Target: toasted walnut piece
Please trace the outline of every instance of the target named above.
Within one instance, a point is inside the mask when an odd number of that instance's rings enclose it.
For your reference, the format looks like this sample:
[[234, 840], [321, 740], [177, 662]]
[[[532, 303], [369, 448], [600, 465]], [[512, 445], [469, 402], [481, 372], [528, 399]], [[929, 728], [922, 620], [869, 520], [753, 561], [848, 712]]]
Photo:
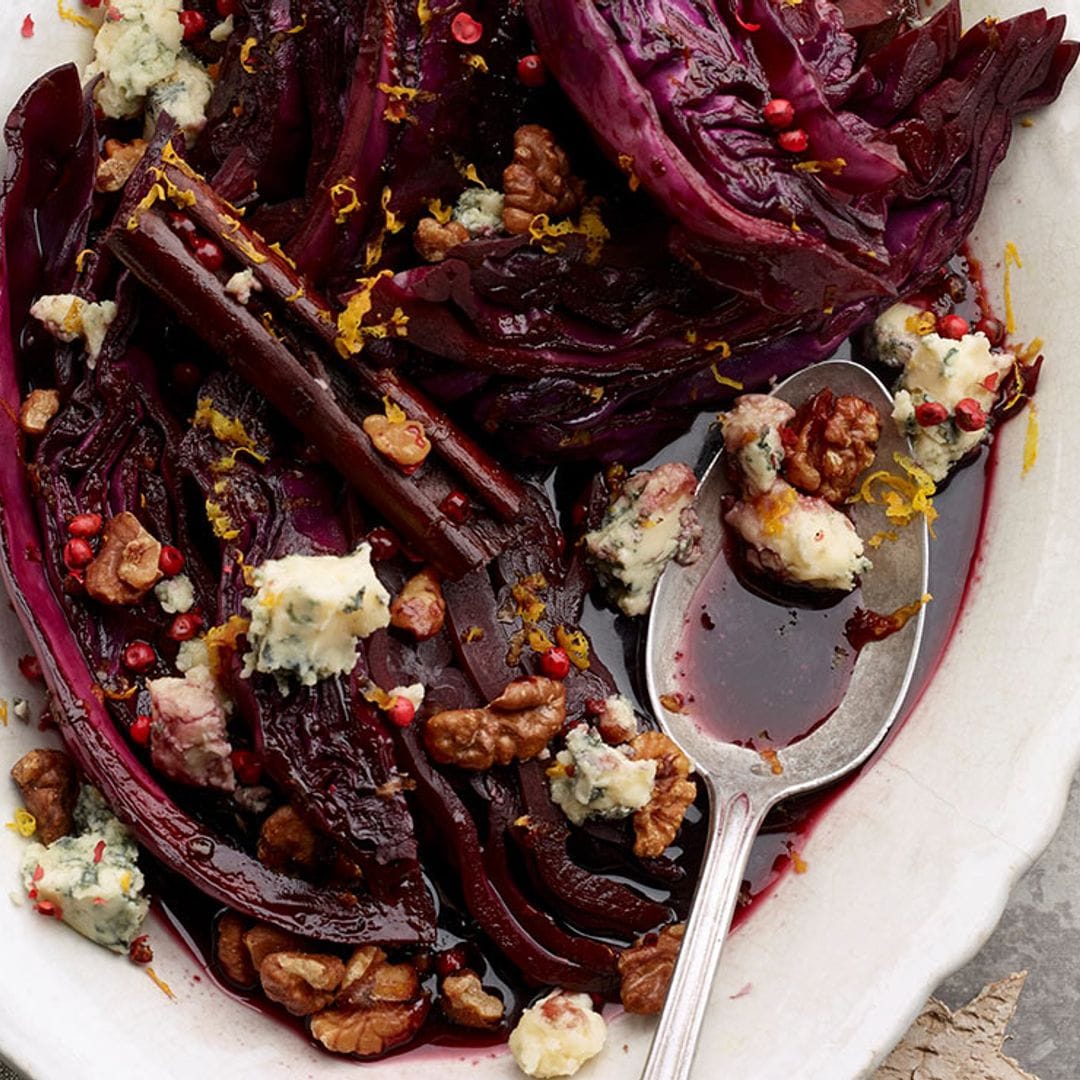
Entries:
[[390, 964], [383, 950], [375, 946], [365, 946], [356, 950], [349, 959], [337, 1004], [366, 1005], [376, 1002], [403, 1002], [408, 1001], [420, 994], [420, 982], [416, 967], [411, 963]]
[[288, 931], [263, 923], [257, 923], [242, 934], [243, 943], [254, 969], [259, 969], [264, 959], [272, 953], [303, 951], [306, 943], [296, 935]]
[[332, 1051], [369, 1056], [380, 1054], [411, 1039], [422, 1025], [429, 1007], [429, 995], [422, 991], [417, 970], [412, 963], [390, 964], [382, 950], [375, 946], [366, 946], [357, 950], [348, 961], [340, 990], [332, 1006], [312, 1017], [311, 1032], [322, 1044]]
[[562, 217], [574, 211], [580, 204], [583, 192], [582, 182], [572, 175], [566, 154], [557, 144], [549, 130], [539, 125], [526, 125], [517, 129], [514, 136], [514, 160], [503, 172], [504, 199], [503, 223], [508, 232], [518, 234], [527, 232], [535, 215], [542, 214]]
[[675, 963], [685, 930], [683, 923], [664, 927], [659, 933], [651, 933], [641, 938], [631, 947], [622, 951], [618, 959], [618, 968], [621, 982], [620, 995], [622, 1003], [628, 1013], [655, 1014], [661, 1011], [668, 991]]
[[450, 1023], [469, 1028], [486, 1029], [496, 1027], [502, 1021], [505, 1010], [502, 999], [485, 991], [479, 977], [471, 970], [465, 969], [445, 978], [442, 983], [440, 1003], [443, 1014]]
[[142, 592], [147, 591], [159, 581], [162, 575], [158, 564], [161, 546], [152, 536], [147, 534], [136, 537], [127, 544], [117, 568], [117, 576], [125, 584]]
[[413, 472], [427, 457], [431, 449], [431, 444], [421, 423], [414, 420], [395, 421], [382, 414], [372, 414], [364, 418], [362, 426], [377, 451], [393, 462], [407, 474]]
[[51, 389], [33, 389], [21, 403], [19, 415], [19, 426], [25, 434], [37, 436], [43, 434], [60, 407], [60, 397], [58, 391]]
[[154, 958], [153, 949], [149, 942], [148, 935], [143, 934], [133, 939], [128, 950], [129, 960], [138, 965], [147, 965], [153, 962]]
[[100, 549], [86, 570], [85, 583], [87, 595], [103, 603], [122, 606], [136, 604], [162, 577], [158, 564], [161, 548], [160, 543], [143, 527], [132, 513], [125, 511], [110, 519], [106, 524]]
[[510, 682], [501, 695], [486, 707], [439, 712], [429, 718], [424, 729], [425, 746], [437, 762], [474, 770], [484, 770], [496, 763], [504, 765], [514, 760], [529, 760], [541, 752], [564, 724], [566, 712], [566, 693], [561, 681], [535, 676]]
[[696, 798], [696, 784], [689, 778], [690, 766], [689, 760], [669, 737], [656, 731], [647, 731], [635, 737], [630, 744], [636, 760], [651, 759], [658, 761], [652, 795], [648, 803], [634, 813], [633, 820], [635, 835], [634, 853], [639, 857], [655, 857], [661, 855], [674, 839], [689, 807]]
[[234, 912], [227, 912], [217, 921], [216, 934], [215, 953], [219, 966], [229, 981], [240, 987], [249, 987], [255, 984], [258, 974], [257, 966], [253, 962], [244, 940], [248, 927], [247, 921]]
[[64, 751], [52, 749], [34, 749], [24, 755], [11, 769], [11, 776], [18, 787], [27, 811], [35, 817], [37, 839], [45, 846], [72, 831], [72, 816], [78, 793], [78, 784], [73, 762]]
[[317, 1013], [311, 1020], [311, 1034], [331, 1051], [368, 1057], [385, 1053], [388, 1049], [405, 1043], [413, 1038], [423, 1023], [429, 1006], [426, 994], [418, 1000], [401, 1004], [384, 1004], [368, 1009], [341, 1008], [333, 1007]]
[[341, 885], [360, 885], [363, 881], [364, 875], [359, 865], [340, 850], [337, 850], [333, 855], [329, 863], [327, 876], [329, 881]]
[[629, 701], [621, 695], [612, 695], [602, 702], [603, 709], [595, 724], [603, 741], [613, 746], [619, 746], [630, 741], [638, 732], [637, 718]]
[[784, 465], [785, 476], [793, 486], [808, 494], [822, 497], [834, 505], [842, 505], [854, 490], [858, 476], [873, 463], [881, 428], [879, 415], [873, 405], [854, 395], [835, 396], [827, 387], [804, 403], [785, 429], [785, 444], [789, 446]]
[[268, 998], [283, 1005], [292, 1014], [298, 1016], [309, 1015], [323, 1008], [332, 1001], [344, 975], [345, 967], [340, 959], [332, 955], [291, 951], [272, 953], [265, 957], [259, 967], [259, 978], [264, 992]]
[[116, 139], [105, 140], [104, 148], [106, 157], [99, 162], [95, 180], [95, 189], [101, 192], [114, 192], [123, 187], [143, 157], [147, 146], [146, 140], [137, 137], [128, 144]]
[[390, 605], [391, 625], [409, 631], [419, 641], [431, 638], [442, 630], [445, 621], [446, 605], [437, 573], [430, 568], [426, 568], [406, 582], [401, 591]]
[[264, 820], [261, 826], [257, 846], [257, 857], [267, 868], [296, 876], [311, 872], [318, 868], [325, 854], [325, 842], [297, 813], [290, 805], [284, 805], [276, 810]]
[[420, 219], [417, 225], [413, 240], [416, 251], [427, 262], [441, 262], [452, 248], [470, 239], [469, 231], [459, 222], [452, 220], [442, 224], [432, 217]]

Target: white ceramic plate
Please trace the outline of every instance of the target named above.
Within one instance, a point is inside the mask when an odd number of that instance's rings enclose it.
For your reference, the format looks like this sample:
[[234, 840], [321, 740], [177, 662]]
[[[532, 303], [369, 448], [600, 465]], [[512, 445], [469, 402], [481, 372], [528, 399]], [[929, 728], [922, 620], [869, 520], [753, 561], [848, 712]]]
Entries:
[[[1078, 222], [1080, 210], [1076, 149], [1080, 135], [1080, 76], [1075, 73], [1062, 99], [1017, 131], [974, 239], [990, 284], [1000, 294], [1003, 244], [1014, 241], [1025, 260], [1011, 283], [1021, 340], [1042, 336], [1047, 360], [1038, 400], [1041, 437], [1036, 468], [1021, 477], [1024, 418], [1003, 431], [990, 521], [975, 583], [945, 660], [919, 706], [881, 759], [834, 804], [805, 847], [808, 873], [788, 876], [725, 950], [696, 1071], [746, 1080], [839, 1080], [864, 1075], [895, 1043], [936, 983], [975, 952], [997, 922], [1010, 887], [1045, 845], [1059, 820], [1080, 748], [1080, 517], [1075, 502], [1080, 370], [1073, 355], [1080, 333]], [[219, 993], [169, 934], [155, 932], [156, 969], [176, 993], [171, 1001], [138, 969], [16, 903], [21, 839], [0, 828], [0, 1053], [37, 1080], [113, 1080], [118, 1072], [149, 1077], [356, 1077], [356, 1066], [318, 1053], [286, 1029]], [[49, 0], [28, 0], [4, 13], [0, 107], [3, 116], [31, 78], [62, 60], [87, 52], [89, 32], [59, 21]], [[519, 1075], [506, 1054], [486, 1053], [477, 1059], [421, 1053], [364, 1069], [367, 1076], [397, 1076], [404, 1066], [420, 1077], [496, 1079]], [[606, 1051], [580, 1073], [584, 1080], [637, 1076], [647, 1047], [649, 1024], [625, 1018], [612, 1025]], [[27, 687], [13, 669], [26, 646], [8, 608], [0, 609], [0, 696], [26, 695]], [[0, 767], [3, 771], [41, 736], [14, 721], [0, 729]], [[1033, 4], [1005, 0], [994, 8], [969, 9], [969, 17], [1013, 14]], [[17, 792], [0, 782], [0, 820], [10, 820]], [[1071, 16], [1073, 35], [1080, 31], [1080, 0], [1055, 0]], [[24, 41], [18, 31], [26, 11], [36, 17], [36, 35]]]

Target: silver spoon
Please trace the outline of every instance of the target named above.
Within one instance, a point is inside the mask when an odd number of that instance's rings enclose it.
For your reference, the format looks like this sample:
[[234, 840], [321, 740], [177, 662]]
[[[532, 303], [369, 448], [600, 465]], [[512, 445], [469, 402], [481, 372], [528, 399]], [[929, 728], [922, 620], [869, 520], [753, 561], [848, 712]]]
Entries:
[[[724, 557], [720, 498], [733, 489], [717, 456], [710, 464], [699, 483], [697, 500], [705, 555], [689, 568], [670, 563], [657, 585], [647, 637], [646, 677], [652, 706], [662, 729], [688, 754], [710, 795], [709, 833], [700, 877], [667, 998], [646, 1063], [642, 1080], [685, 1080], [689, 1075], [723, 941], [729, 928], [751, 846], [768, 811], [782, 799], [831, 783], [865, 761], [882, 739], [898, 713], [912, 677], [923, 629], [924, 608], [901, 631], [861, 649], [842, 703], [827, 720], [806, 737], [776, 752], [781, 772], [754, 751], [724, 742], [701, 728], [692, 714], [667, 711], [660, 698], [677, 687], [677, 652], [694, 594], [709, 568], [711, 558]], [[862, 580], [863, 606], [886, 614], [920, 597], [927, 590], [928, 540], [925, 522], [917, 521], [900, 530], [898, 539], [875, 552], [874, 567]], [[877, 406], [884, 421], [876, 466], [893, 468], [893, 452], [910, 454], [910, 448], [888, 420], [893, 401], [881, 383], [866, 369], [848, 361], [830, 361], [804, 369], [778, 386], [773, 393], [797, 406], [822, 388], [859, 395]], [[860, 503], [854, 505], [855, 524], [864, 538], [882, 527], [879, 511]], [[764, 676], [769, 658], [762, 657]]]

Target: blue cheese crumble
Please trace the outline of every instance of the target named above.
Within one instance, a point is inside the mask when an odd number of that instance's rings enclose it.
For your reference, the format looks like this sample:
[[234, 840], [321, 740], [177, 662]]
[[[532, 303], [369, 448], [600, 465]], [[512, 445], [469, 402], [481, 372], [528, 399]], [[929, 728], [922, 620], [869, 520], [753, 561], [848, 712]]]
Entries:
[[88, 939], [116, 952], [125, 952], [138, 933], [150, 905], [142, 893], [144, 878], [137, 865], [138, 849], [128, 830], [108, 809], [99, 792], [87, 785], [81, 789], [74, 816], [77, 833], [59, 838], [47, 847], [37, 843], [28, 844], [20, 869], [24, 887], [43, 913], [51, 912]]
[[146, 100], [146, 119], [143, 132], [148, 136], [152, 133], [162, 112], [167, 113], [188, 134], [198, 133], [205, 124], [206, 110], [213, 92], [213, 83], [204, 66], [183, 52], [177, 59], [173, 72], [150, 87]]
[[177, 653], [176, 664], [177, 669], [183, 674], [188, 672], [198, 667], [210, 668], [210, 656], [205, 636], [182, 641]]
[[235, 272], [228, 280], [225, 286], [225, 292], [231, 296], [241, 305], [247, 305], [253, 293], [262, 291], [261, 283], [257, 279], [252, 269], [248, 268], [244, 270]]
[[147, 108], [147, 127], [153, 129], [158, 111], [166, 110], [187, 133], [196, 133], [205, 123], [205, 110], [212, 92], [212, 82], [204, 68], [182, 46], [183, 28], [178, 18], [182, 0], [115, 0], [109, 8], [120, 16], [106, 19], [94, 38], [94, 56], [86, 70], [87, 77], [104, 76], [95, 91], [96, 101], [106, 116], [118, 119], [133, 118]]
[[788, 403], [772, 395], [752, 394], [737, 397], [733, 408], [721, 418], [725, 452], [732, 456], [742, 476], [748, 493], [755, 495], [768, 491], [779, 477], [786, 453], [779, 430], [795, 416], [796, 410]]
[[52, 336], [66, 344], [81, 339], [85, 341], [88, 357], [88, 366], [93, 368], [100, 353], [109, 327], [117, 316], [117, 304], [109, 300], [91, 302], [72, 294], [41, 295], [30, 308], [30, 314], [42, 323]]
[[173, 577], [164, 579], [155, 586], [154, 594], [164, 611], [169, 614], [179, 614], [189, 612], [194, 605], [195, 599], [193, 585], [190, 578], [185, 574], [180, 574]]
[[801, 494], [783, 480], [778, 480], [766, 494], [737, 501], [724, 517], [748, 545], [747, 560], [756, 568], [786, 580], [814, 588], [852, 590], [859, 575], [872, 568], [872, 563], [864, 554], [864, 544], [850, 519], [823, 499]]
[[235, 28], [234, 23], [234, 15], [230, 14], [224, 19], [215, 25], [210, 31], [209, 36], [211, 41], [218, 43], [227, 41], [233, 33]]
[[625, 817], [647, 804], [651, 797], [658, 765], [654, 759], [636, 760], [622, 747], [608, 745], [595, 729], [579, 723], [566, 737], [566, 748], [557, 754], [554, 765], [548, 769], [551, 798], [574, 824], [580, 825], [589, 817], [620, 818]]
[[[918, 327], [922, 318], [927, 314], [923, 309], [907, 303], [898, 303], [890, 307], [877, 318], [870, 328], [870, 346], [879, 361], [893, 367], [903, 367], [911, 357], [919, 341]], [[931, 329], [934, 321], [932, 313], [929, 317], [929, 325]]]
[[453, 219], [461, 224], [473, 236], [489, 236], [503, 231], [502, 217], [504, 201], [504, 196], [502, 192], [484, 188], [468, 188], [459, 198], [453, 210]]
[[[988, 436], [988, 426], [969, 432], [956, 425], [955, 411], [958, 403], [971, 398], [987, 414], [996, 398], [999, 382], [1015, 362], [1012, 353], [992, 351], [990, 342], [982, 332], [968, 333], [958, 340], [943, 337], [934, 331], [920, 333], [919, 318], [924, 314], [911, 305], [898, 304], [887, 310], [874, 324], [873, 338], [877, 345], [879, 358], [903, 363], [903, 372], [894, 398], [893, 419], [899, 432], [911, 438], [915, 458], [936, 483], [944, 479], [952, 467]], [[940, 423], [925, 425], [916, 420], [916, 410], [925, 403], [941, 404], [948, 416]]]
[[649, 609], [653, 590], [665, 566], [673, 558], [685, 566], [699, 557], [701, 529], [692, 505], [696, 491], [696, 479], [692, 470], [683, 463], [667, 463], [654, 470], [635, 474], [627, 480], [621, 493], [609, 506], [599, 528], [584, 535], [584, 545], [598, 576], [619, 608], [628, 615], [642, 615]]
[[304, 685], [314, 685], [319, 679], [350, 672], [355, 665], [357, 641], [390, 624], [389, 595], [372, 569], [370, 545], [363, 544], [347, 556], [310, 556], [292, 555], [263, 563], [254, 571], [255, 596], [244, 602], [252, 616], [247, 636], [251, 648], [245, 657], [244, 676], [257, 672], [276, 674], [283, 692], [286, 688], [285, 676], [293, 676]]
[[527, 1075], [539, 1078], [572, 1076], [588, 1061], [603, 1049], [607, 1034], [605, 1021], [593, 1008], [589, 994], [555, 990], [524, 1011], [517, 1025], [509, 1036], [508, 1044], [517, 1065]]

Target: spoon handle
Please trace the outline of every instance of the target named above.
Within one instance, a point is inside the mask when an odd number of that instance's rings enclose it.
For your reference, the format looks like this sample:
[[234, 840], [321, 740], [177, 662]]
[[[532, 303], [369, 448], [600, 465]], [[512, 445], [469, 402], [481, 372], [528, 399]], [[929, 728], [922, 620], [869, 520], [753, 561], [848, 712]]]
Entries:
[[713, 788], [711, 803], [713, 807], [708, 844], [696, 893], [664, 1008], [651, 1045], [642, 1080], [685, 1080], [690, 1074], [696, 1046], [723, 942], [732, 919], [751, 846], [763, 816], [746, 793], [736, 794], [722, 804]]

